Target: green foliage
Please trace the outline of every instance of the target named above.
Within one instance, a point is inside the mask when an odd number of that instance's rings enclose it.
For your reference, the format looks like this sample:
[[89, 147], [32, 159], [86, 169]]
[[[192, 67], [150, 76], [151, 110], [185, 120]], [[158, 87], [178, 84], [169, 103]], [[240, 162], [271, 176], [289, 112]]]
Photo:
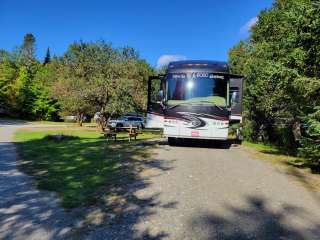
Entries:
[[57, 115], [58, 108], [55, 100], [49, 96], [49, 90], [46, 86], [46, 80], [43, 73], [47, 71], [48, 66], [42, 66], [39, 61], [36, 60], [35, 55], [35, 37], [31, 34], [26, 34], [22, 46], [18, 48], [18, 51], [9, 52], [1, 51], [0, 58], [0, 100], [1, 106], [9, 116], [10, 115], [16, 117], [31, 119], [41, 119], [45, 120], [54, 119]]
[[32, 67], [32, 65], [36, 62], [35, 51], [35, 44], [36, 40], [32, 33], [28, 33], [24, 36], [24, 40], [22, 45], [20, 48], [19, 59], [19, 63], [28, 67], [28, 69]]
[[320, 59], [320, 4], [309, 0], [276, 0], [271, 8], [260, 13], [257, 24], [251, 29], [251, 37], [246, 41], [242, 41], [229, 51], [229, 63], [232, 71], [246, 76], [244, 91], [244, 99], [245, 115], [249, 129], [245, 130], [245, 135], [248, 140], [269, 142], [292, 149], [297, 149], [298, 145], [293, 133], [293, 126], [305, 122], [309, 129], [304, 132], [299, 150], [304, 155], [316, 160], [317, 156], [315, 152], [319, 152], [317, 145], [319, 138], [316, 127], [319, 122], [315, 117], [320, 101], [320, 71], [319, 67]]
[[14, 106], [13, 110], [17, 112], [21, 112], [22, 117], [28, 111], [26, 108], [26, 104], [30, 99], [31, 98], [29, 89], [31, 80], [30, 72], [28, 71], [27, 67], [23, 66], [20, 66], [18, 76], [14, 83], [13, 88], [14, 92], [13, 92], [11, 97], [13, 97], [15, 101], [14, 102]]
[[10, 98], [15, 94], [14, 87], [14, 82], [18, 75], [18, 69], [16, 65], [12, 62], [6, 58], [4, 58], [0, 63], [0, 107], [2, 107], [7, 110], [11, 109], [10, 108], [11, 100]]
[[107, 116], [114, 114], [119, 115], [125, 112], [142, 112], [146, 110], [147, 94], [147, 77], [152, 74], [153, 70], [144, 60], [140, 59], [138, 53], [131, 47], [113, 48], [111, 44], [101, 41], [92, 43], [78, 42], [71, 44], [63, 56], [59, 58], [55, 57], [51, 59], [49, 47], [42, 65], [35, 57], [35, 37], [29, 33], [24, 36], [23, 44], [14, 51], [8, 52], [0, 49], [0, 107], [12, 116], [40, 120], [54, 120], [62, 116], [76, 114], [80, 120], [85, 115], [92, 115], [99, 110]]
[[33, 115], [35, 119], [40, 120], [57, 120], [58, 118], [57, 112], [59, 111], [59, 105], [56, 100], [50, 97], [50, 90], [48, 82], [53, 73], [51, 66], [47, 65], [40, 67], [35, 76], [30, 86], [30, 90], [34, 96], [29, 114]]
[[306, 158], [319, 165], [320, 163], [320, 106], [317, 106], [314, 113], [308, 115], [305, 119], [306, 135], [302, 137], [301, 142], [301, 147], [299, 148], [300, 152], [300, 155]]
[[64, 113], [85, 114], [92, 114], [98, 110], [108, 116], [112, 114], [119, 114], [130, 111], [141, 111], [145, 110], [147, 95], [147, 77], [152, 70], [148, 64], [139, 58], [137, 53], [131, 48], [114, 49], [110, 44], [103, 41], [99, 41], [94, 43], [88, 43], [82, 42], [71, 44], [67, 51], [61, 59], [61, 63], [57, 80], [53, 86], [53, 90], [61, 106]]

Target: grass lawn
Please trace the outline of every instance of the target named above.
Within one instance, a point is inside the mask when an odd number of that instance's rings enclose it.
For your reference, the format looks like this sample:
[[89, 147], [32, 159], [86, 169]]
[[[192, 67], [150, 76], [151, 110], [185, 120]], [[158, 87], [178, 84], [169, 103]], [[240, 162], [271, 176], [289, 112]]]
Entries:
[[65, 121], [58, 122], [52, 121], [40, 120], [38, 121], [30, 121], [31, 124], [39, 124], [54, 125], [72, 125], [76, 126], [76, 123], [72, 122], [63, 122]]
[[[128, 136], [124, 133], [118, 136], [119, 141], [106, 141], [101, 134], [93, 130], [76, 128], [66, 129], [46, 129], [42, 128], [34, 129], [22, 129], [17, 132], [15, 138], [17, 143], [19, 155], [21, 159], [20, 169], [26, 173], [34, 177], [39, 188], [57, 192], [61, 199], [63, 207], [68, 208], [76, 207], [82, 205], [92, 204], [99, 200], [102, 190], [104, 194], [108, 194], [108, 189], [115, 184], [128, 180], [133, 173], [130, 171], [130, 164], [150, 156], [147, 147], [141, 147], [133, 146], [139, 141], [159, 137], [158, 133], [145, 132], [137, 137], [140, 140], [128, 142]], [[71, 137], [61, 140], [54, 140], [47, 136], [56, 134], [63, 134]]]
[[260, 156], [263, 156], [263, 158], [267, 158], [275, 162], [280, 162], [289, 164], [297, 166], [297, 167], [307, 163], [305, 159], [294, 156], [293, 156], [278, 148], [274, 146], [261, 144], [262, 143], [255, 143], [244, 141], [243, 140], [242, 144], [247, 147], [257, 150], [257, 154]]
[[[30, 121], [31, 124], [36, 125], [41, 125], [41, 124], [45, 125], [60, 126], [58, 125], [71, 126], [78, 127], [78, 124], [76, 122], [70, 121], [60, 121], [62, 122], [48, 121], [42, 120], [40, 121]], [[82, 125], [85, 127], [91, 127], [95, 128], [96, 126], [96, 124], [95, 123], [85, 122]]]

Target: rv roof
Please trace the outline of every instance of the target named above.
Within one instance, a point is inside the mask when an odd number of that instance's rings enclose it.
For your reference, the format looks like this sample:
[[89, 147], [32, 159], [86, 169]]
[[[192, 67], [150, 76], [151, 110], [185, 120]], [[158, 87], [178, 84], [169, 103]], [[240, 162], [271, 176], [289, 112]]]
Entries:
[[171, 70], [185, 68], [202, 68], [211, 69], [216, 72], [224, 72], [228, 73], [229, 71], [228, 66], [226, 62], [219, 61], [199, 60], [183, 60], [185, 61], [180, 61], [170, 62], [168, 66], [168, 70], [170, 71]]

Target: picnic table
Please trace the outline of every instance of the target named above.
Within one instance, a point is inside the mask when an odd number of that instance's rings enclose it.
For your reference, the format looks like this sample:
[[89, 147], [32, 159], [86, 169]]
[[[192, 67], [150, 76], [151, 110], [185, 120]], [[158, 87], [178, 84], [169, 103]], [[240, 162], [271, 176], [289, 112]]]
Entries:
[[137, 130], [139, 130], [138, 128], [133, 126], [128, 126], [130, 127], [110, 127], [106, 129], [105, 129], [103, 133], [108, 142], [108, 140], [113, 138], [116, 142], [117, 138], [117, 134], [122, 131], [126, 131], [127, 132], [129, 137], [129, 140], [130, 142], [133, 137], [136, 141], [136, 137], [142, 133]]

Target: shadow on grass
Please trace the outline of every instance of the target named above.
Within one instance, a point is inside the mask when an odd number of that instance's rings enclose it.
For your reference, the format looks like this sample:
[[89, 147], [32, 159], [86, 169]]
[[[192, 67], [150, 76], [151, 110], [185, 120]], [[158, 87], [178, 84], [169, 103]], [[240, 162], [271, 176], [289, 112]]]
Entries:
[[[34, 177], [36, 183], [40, 189], [54, 191], [59, 195], [62, 206], [69, 209], [70, 221], [63, 216], [54, 208], [44, 199], [39, 202], [38, 195], [30, 191], [23, 191], [18, 187], [12, 186], [10, 195], [23, 196], [20, 201], [18, 196], [13, 203], [7, 203], [6, 207], [7, 211], [1, 212], [0, 224], [4, 226], [9, 218], [11, 227], [7, 229], [5, 239], [12, 239], [18, 230], [27, 236], [31, 234], [33, 228], [27, 227], [22, 230], [20, 219], [25, 218], [38, 225], [38, 228], [53, 232], [48, 239], [71, 238], [80, 239], [89, 234], [99, 237], [101, 235], [102, 239], [160, 239], [168, 237], [167, 233], [161, 232], [156, 234], [148, 231], [140, 232], [134, 229], [134, 225], [143, 217], [154, 214], [152, 207], [175, 208], [178, 202], [162, 202], [158, 200], [159, 193], [146, 197], [137, 197], [136, 192], [149, 186], [148, 179], [141, 177], [140, 172], [146, 169], [155, 169], [158, 175], [171, 169], [170, 161], [154, 160], [152, 150], [156, 146], [139, 146], [137, 141], [130, 143], [126, 140], [114, 142], [107, 142], [103, 139], [68, 138], [61, 141], [45, 138], [34, 140], [17, 143], [20, 155], [20, 170]], [[16, 175], [9, 172], [6, 177], [11, 179], [14, 184]], [[74, 221], [72, 215], [81, 216], [82, 221]], [[24, 205], [22, 209], [10, 210], [20, 205]], [[46, 220], [42, 217], [47, 214]]]
[[260, 152], [265, 154], [279, 156], [279, 157], [286, 156], [291, 158], [293, 159], [287, 160], [285, 161], [285, 165], [286, 164], [293, 167], [301, 169], [310, 169], [312, 174], [320, 174], [320, 168], [319, 164], [306, 160], [308, 159], [300, 158], [296, 157], [296, 154], [291, 153], [284, 150], [281, 150], [276, 149], [272, 150], [257, 150]]
[[298, 158], [289, 162], [286, 163], [289, 165], [297, 168], [304, 169], [310, 169], [312, 174], [320, 174], [320, 168], [319, 164], [314, 163], [310, 161], [304, 159], [300, 159]]
[[[202, 235], [201, 239], [239, 240], [250, 239], [268, 240], [281, 239], [289, 239], [293, 240], [308, 239], [317, 239], [320, 235], [320, 223], [309, 217], [311, 213], [307, 213], [304, 209], [289, 205], [285, 205], [276, 210], [270, 208], [268, 202], [264, 198], [255, 196], [250, 196], [246, 198], [246, 203], [247, 207], [238, 208], [233, 206], [228, 205], [224, 206], [226, 210], [225, 214], [223, 216], [218, 214], [203, 212], [198, 214], [190, 219], [189, 226], [192, 232]], [[304, 228], [293, 225], [295, 224], [286, 225], [286, 222], [292, 218], [299, 219], [308, 222], [308, 226]]]

